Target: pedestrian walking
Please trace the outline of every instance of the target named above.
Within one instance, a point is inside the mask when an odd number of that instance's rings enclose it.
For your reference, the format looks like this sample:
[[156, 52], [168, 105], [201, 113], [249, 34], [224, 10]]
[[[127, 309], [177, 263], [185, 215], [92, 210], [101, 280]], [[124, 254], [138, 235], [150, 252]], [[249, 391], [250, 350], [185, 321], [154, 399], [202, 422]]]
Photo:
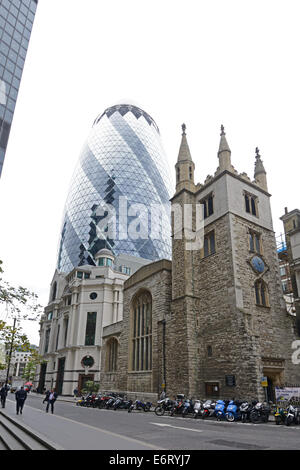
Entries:
[[21, 386], [19, 390], [15, 393], [16, 403], [16, 413], [18, 416], [19, 412], [22, 414], [23, 407], [27, 397], [27, 393], [23, 386]]
[[78, 390], [76, 387], [73, 392], [75, 398], [78, 397]]
[[52, 388], [49, 392], [49, 389], [46, 393], [46, 395], [43, 401], [44, 404], [45, 400], [47, 402], [46, 411], [47, 412], [49, 411], [49, 407], [51, 404], [51, 412], [53, 415], [54, 408], [54, 404], [57, 398], [57, 394]]
[[0, 391], [0, 396], [2, 408], [5, 408], [5, 404], [8, 391], [8, 387], [5, 385], [3, 385]]

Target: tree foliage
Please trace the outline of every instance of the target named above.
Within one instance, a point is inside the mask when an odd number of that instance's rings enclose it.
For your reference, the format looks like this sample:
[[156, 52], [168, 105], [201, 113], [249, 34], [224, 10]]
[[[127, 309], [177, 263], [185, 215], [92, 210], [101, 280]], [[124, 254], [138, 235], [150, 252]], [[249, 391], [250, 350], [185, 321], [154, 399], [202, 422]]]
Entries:
[[[21, 286], [17, 287], [11, 286], [8, 282], [3, 279], [3, 273], [2, 262], [0, 259], [0, 306], [5, 305], [8, 317], [15, 319], [18, 321], [25, 320], [39, 321], [38, 320], [42, 312], [42, 306], [37, 303], [38, 296], [33, 292]], [[8, 323], [0, 319], [0, 344], [4, 345], [5, 351], [12, 346], [12, 352], [17, 350], [21, 351], [34, 353], [35, 350], [31, 348], [30, 342], [27, 336], [19, 326], [14, 327], [7, 324]], [[0, 370], [6, 368], [6, 364], [2, 362], [0, 365]]]
[[84, 388], [82, 390], [83, 393], [97, 393], [99, 391], [100, 385], [101, 384], [96, 383], [93, 381], [88, 381], [84, 384]]
[[0, 304], [5, 304], [8, 311], [11, 317], [16, 318], [20, 320], [38, 320], [39, 316], [40, 316], [42, 307], [37, 302], [38, 296], [33, 292], [26, 288], [21, 286], [17, 287], [12, 286], [6, 281], [2, 278], [3, 270], [2, 265], [3, 263], [0, 259]]

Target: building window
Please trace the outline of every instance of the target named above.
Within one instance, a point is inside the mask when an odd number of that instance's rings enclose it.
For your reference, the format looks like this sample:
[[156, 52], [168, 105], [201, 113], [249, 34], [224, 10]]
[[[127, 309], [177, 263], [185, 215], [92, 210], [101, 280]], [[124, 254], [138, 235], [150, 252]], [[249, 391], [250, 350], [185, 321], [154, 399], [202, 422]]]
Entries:
[[78, 279], [82, 279], [83, 277], [83, 272], [79, 271], [77, 271], [77, 277]]
[[60, 329], [60, 325], [58, 325], [57, 331], [56, 342], [56, 346], [55, 350], [57, 351], [58, 347], [59, 337]]
[[49, 345], [50, 333], [50, 329], [47, 329], [45, 333], [45, 342], [44, 353], [46, 354], [48, 351]]
[[114, 338], [108, 342], [107, 349], [107, 372], [116, 372], [117, 370], [118, 347], [118, 341]]
[[111, 267], [113, 263], [111, 259], [109, 258], [100, 258], [98, 262], [98, 266], [107, 266]]
[[193, 175], [192, 171], [192, 167], [190, 165], [189, 170], [189, 179], [192, 180], [192, 175]]
[[67, 340], [68, 327], [69, 319], [67, 316], [64, 320], [64, 346], [66, 346]]
[[285, 266], [281, 266], [280, 269], [280, 274], [281, 276], [285, 276], [287, 274], [286, 271], [286, 267]]
[[49, 320], [52, 320], [53, 316], [53, 312], [49, 312], [47, 316], [48, 321]]
[[213, 353], [212, 352], [212, 346], [210, 345], [208, 346], [207, 347], [207, 355], [208, 357], [212, 357]]
[[97, 312], [88, 312], [87, 315], [86, 329], [85, 340], [85, 345], [87, 346], [91, 346], [95, 344], [96, 324]]
[[205, 198], [199, 202], [204, 206], [204, 219], [205, 219], [214, 213], [213, 194], [211, 194]]
[[219, 397], [219, 393], [220, 391], [219, 387], [219, 383], [215, 382], [217, 383], [206, 382], [205, 385], [205, 392], [206, 398]]
[[121, 266], [120, 269], [121, 272], [127, 275], [130, 275], [131, 273], [131, 268], [125, 266]]
[[256, 304], [260, 306], [269, 307], [269, 298], [267, 286], [265, 282], [261, 280], [259, 280], [255, 282], [255, 288]]
[[52, 291], [52, 296], [51, 300], [54, 301], [56, 299], [57, 291], [57, 282], [54, 282], [53, 288]]
[[245, 206], [246, 212], [251, 214], [255, 216], [258, 216], [258, 198], [255, 196], [248, 193], [246, 193], [244, 194], [245, 202]]
[[180, 169], [178, 166], [177, 171], [177, 182], [181, 181], [180, 180]]
[[204, 257], [206, 257], [210, 255], [215, 253], [215, 232], [213, 231], [204, 236]]
[[152, 299], [150, 293], [144, 292], [137, 297], [136, 297], [132, 305], [132, 349], [131, 353], [132, 361], [131, 366], [133, 371], [146, 371], [152, 369]]
[[261, 235], [251, 230], [249, 230], [249, 248], [251, 252], [259, 254], [262, 254], [261, 237]]
[[283, 293], [285, 294], [289, 293], [288, 283], [286, 279], [285, 281], [282, 281], [282, 285]]

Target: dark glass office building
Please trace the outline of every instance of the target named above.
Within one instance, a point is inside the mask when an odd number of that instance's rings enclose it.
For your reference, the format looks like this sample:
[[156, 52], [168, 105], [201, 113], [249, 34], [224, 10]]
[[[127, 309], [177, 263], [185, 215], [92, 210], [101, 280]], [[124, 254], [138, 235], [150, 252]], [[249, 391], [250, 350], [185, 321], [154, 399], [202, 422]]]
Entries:
[[2, 170], [3, 164], [12, 122], [21, 79], [29, 42], [37, 6], [38, 0], [0, 0], [0, 177]]
[[[88, 138], [83, 148], [73, 176], [65, 207], [58, 257], [57, 269], [67, 273], [75, 267], [86, 264], [94, 265], [97, 252], [103, 248], [108, 248], [116, 255], [125, 254], [152, 260], [156, 260], [164, 258], [171, 259], [170, 199], [173, 192], [167, 160], [162, 145], [159, 130], [151, 116], [139, 107], [127, 104], [109, 107], [95, 121]], [[110, 221], [115, 220], [115, 236], [112, 236]]]

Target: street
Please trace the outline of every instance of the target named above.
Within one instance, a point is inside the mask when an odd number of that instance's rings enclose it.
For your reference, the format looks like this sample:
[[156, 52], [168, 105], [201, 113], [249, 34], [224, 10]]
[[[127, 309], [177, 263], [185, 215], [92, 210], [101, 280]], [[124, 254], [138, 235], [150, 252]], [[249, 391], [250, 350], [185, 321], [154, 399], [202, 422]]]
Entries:
[[292, 449], [298, 450], [300, 441], [300, 426], [287, 427], [283, 425], [276, 426], [274, 422], [263, 424], [217, 422], [213, 420], [197, 420], [189, 418], [163, 416], [159, 417], [152, 412], [134, 412], [130, 414], [123, 410], [103, 410], [79, 407], [73, 402], [56, 401], [53, 415], [45, 412], [46, 406], [42, 401], [44, 397], [40, 395], [29, 395], [25, 404], [22, 415], [16, 415], [14, 396], [10, 394], [7, 398], [5, 412], [32, 429], [37, 431], [65, 450], [134, 450], [138, 451], [171, 450], [282, 450]]

